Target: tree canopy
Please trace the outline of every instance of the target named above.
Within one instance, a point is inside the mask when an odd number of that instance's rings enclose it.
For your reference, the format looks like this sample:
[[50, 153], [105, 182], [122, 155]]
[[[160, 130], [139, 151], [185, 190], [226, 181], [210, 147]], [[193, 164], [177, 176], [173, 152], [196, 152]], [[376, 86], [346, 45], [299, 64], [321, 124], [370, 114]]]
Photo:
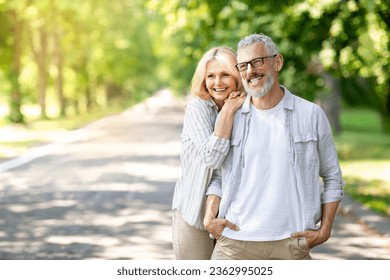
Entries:
[[390, 131], [390, 81], [389, 77], [390, 5], [386, 0], [279, 0], [269, 1], [241, 0], [220, 1], [212, 0], [119, 0], [115, 1], [101, 0], [70, 1], [54, 0], [0, 0], [0, 80], [1, 102], [7, 102], [9, 109], [8, 118], [14, 122], [22, 122], [24, 118], [22, 108], [24, 104], [39, 104], [42, 117], [47, 117], [53, 107], [58, 114], [65, 115], [72, 111], [89, 110], [97, 106], [108, 106], [113, 102], [127, 104], [149, 96], [159, 88], [168, 87], [180, 94], [186, 94], [197, 62], [206, 50], [217, 45], [226, 45], [235, 49], [240, 38], [252, 33], [263, 33], [271, 36], [277, 44], [285, 59], [285, 64], [281, 77], [282, 82], [295, 93], [309, 99], [325, 99], [341, 100], [343, 105], [356, 106], [369, 106], [381, 113], [384, 131]]

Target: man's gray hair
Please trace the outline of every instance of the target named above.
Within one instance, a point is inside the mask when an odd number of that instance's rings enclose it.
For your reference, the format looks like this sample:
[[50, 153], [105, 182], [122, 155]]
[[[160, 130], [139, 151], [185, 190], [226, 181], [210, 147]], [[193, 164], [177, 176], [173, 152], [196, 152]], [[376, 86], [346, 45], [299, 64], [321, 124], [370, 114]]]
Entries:
[[245, 37], [239, 41], [237, 51], [239, 53], [240, 49], [244, 48], [258, 42], [264, 44], [268, 52], [268, 55], [273, 55], [278, 54], [278, 49], [276, 45], [270, 37], [261, 33], [259, 34], [252, 34]]

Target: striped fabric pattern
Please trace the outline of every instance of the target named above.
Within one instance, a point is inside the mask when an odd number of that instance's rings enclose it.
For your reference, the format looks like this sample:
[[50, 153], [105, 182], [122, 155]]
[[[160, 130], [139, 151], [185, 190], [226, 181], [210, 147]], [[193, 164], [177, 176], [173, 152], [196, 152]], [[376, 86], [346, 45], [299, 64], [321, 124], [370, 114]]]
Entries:
[[228, 152], [230, 144], [230, 140], [215, 136], [213, 132], [218, 113], [217, 106], [213, 100], [205, 100], [195, 97], [188, 104], [185, 112], [182, 135], [181, 134], [182, 145], [180, 159], [181, 161], [182, 173], [176, 184], [173, 198], [172, 209], [177, 209], [181, 212], [184, 219], [188, 224], [197, 228], [204, 230], [203, 221], [206, 197], [205, 196], [206, 190], [212, 174], [212, 170], [220, 167]]

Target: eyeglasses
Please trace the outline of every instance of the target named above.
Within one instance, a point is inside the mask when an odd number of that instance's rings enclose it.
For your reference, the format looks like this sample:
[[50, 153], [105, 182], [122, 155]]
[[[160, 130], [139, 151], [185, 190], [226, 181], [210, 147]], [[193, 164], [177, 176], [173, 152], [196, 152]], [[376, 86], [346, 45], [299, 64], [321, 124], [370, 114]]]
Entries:
[[236, 65], [235, 66], [239, 72], [242, 72], [247, 70], [248, 68], [248, 64], [255, 68], [262, 66], [264, 63], [264, 59], [274, 57], [278, 54], [276, 54], [271, 56], [261, 57], [255, 58], [248, 62], [245, 62], [239, 63]]

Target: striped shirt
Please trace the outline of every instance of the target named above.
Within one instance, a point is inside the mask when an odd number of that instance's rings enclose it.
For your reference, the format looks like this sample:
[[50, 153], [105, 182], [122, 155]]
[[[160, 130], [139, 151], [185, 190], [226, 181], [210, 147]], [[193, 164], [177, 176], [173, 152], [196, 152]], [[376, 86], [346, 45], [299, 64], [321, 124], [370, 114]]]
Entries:
[[173, 198], [172, 209], [178, 209], [182, 214], [184, 220], [190, 225], [200, 229], [204, 230], [203, 222], [206, 198], [205, 193], [212, 174], [212, 170], [220, 167], [228, 152], [231, 140], [218, 137], [213, 133], [215, 124], [218, 114], [218, 110], [217, 106], [213, 100], [205, 100], [195, 97], [188, 104], [185, 112], [182, 135], [181, 134], [182, 145], [180, 159], [181, 161], [182, 173], [176, 184]]

